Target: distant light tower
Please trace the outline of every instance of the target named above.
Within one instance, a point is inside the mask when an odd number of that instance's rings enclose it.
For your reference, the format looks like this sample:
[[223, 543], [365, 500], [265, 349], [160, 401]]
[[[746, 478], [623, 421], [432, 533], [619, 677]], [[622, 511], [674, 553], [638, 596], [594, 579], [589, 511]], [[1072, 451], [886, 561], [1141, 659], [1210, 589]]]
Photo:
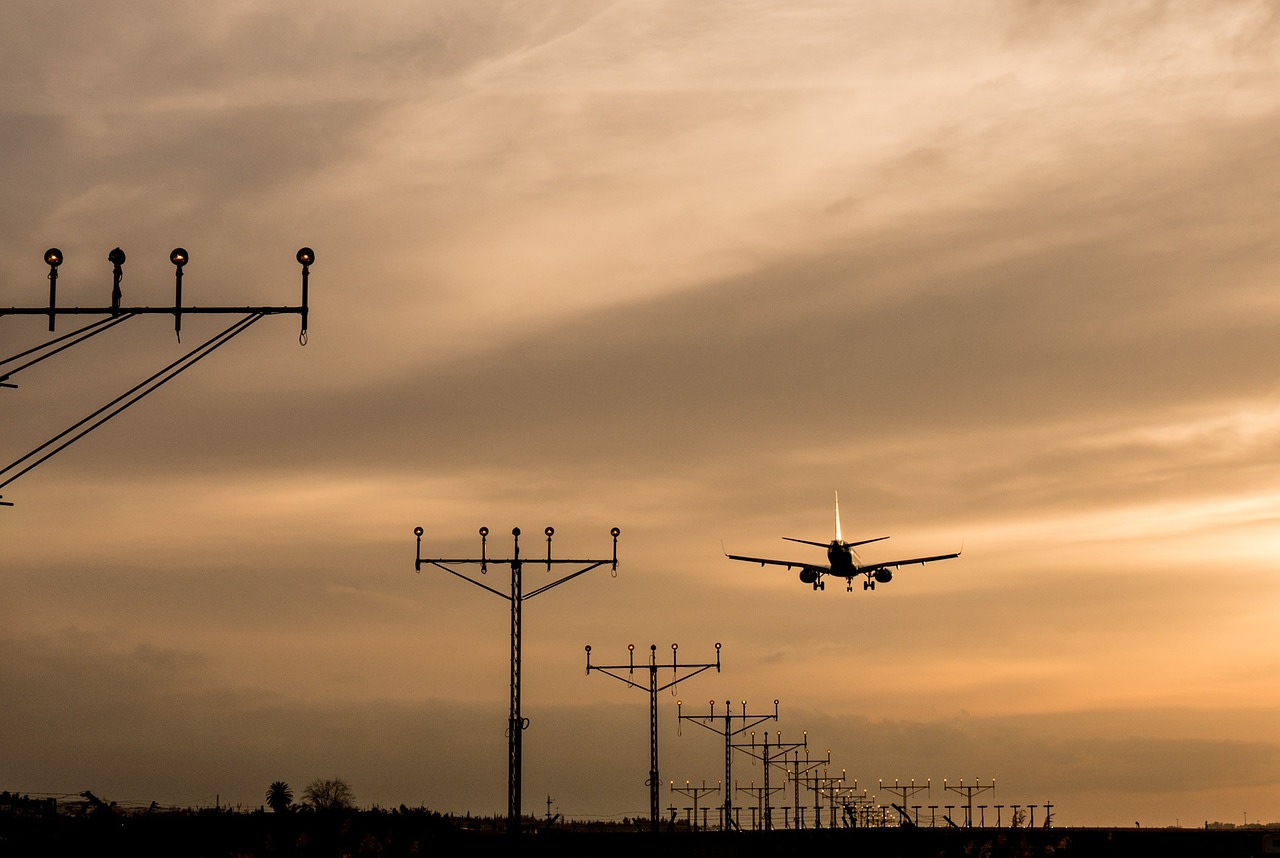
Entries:
[[[708, 787], [704, 780], [701, 786], [691, 786], [687, 779], [684, 787], [677, 787], [674, 781], [670, 781], [670, 788], [672, 792], [678, 793], [693, 798], [693, 821], [691, 825], [691, 830], [697, 830], [697, 817], [699, 806], [699, 800], [702, 795], [719, 791], [720, 786]], [[706, 808], [703, 808], [703, 826], [705, 829]]]
[[757, 787], [752, 779], [748, 787], [735, 786], [737, 791], [751, 795], [755, 798], [756, 804], [751, 808], [752, 824], [752, 830], [772, 830], [768, 822], [769, 812], [769, 796], [773, 793], [782, 791], [784, 786], [772, 787], [765, 785]]
[[[690, 720], [724, 737], [725, 747], [724, 805], [723, 809], [725, 829], [737, 826], [733, 814], [733, 791], [729, 785], [737, 783], [732, 779], [732, 763], [733, 737], [742, 733], [768, 720], [777, 720], [779, 700], [774, 700], [775, 711], [771, 714], [748, 714], [746, 700], [742, 701], [742, 711], [740, 715], [732, 712], [730, 701], [726, 701], [724, 715], [717, 715], [715, 700], [709, 701], [710, 711], [707, 715], [695, 715], [685, 716], [682, 712], [682, 701], [677, 700], [678, 721]], [[721, 726], [715, 726], [717, 722], [722, 722]]]
[[969, 828], [973, 827], [973, 800], [975, 796], [989, 791], [993, 792], [995, 787], [994, 779], [990, 784], [984, 786], [980, 785], [980, 779], [973, 784], [965, 785], [962, 778], [959, 785], [948, 785], [944, 778], [944, 790], [958, 793], [966, 797], [966, 802], [964, 806], [966, 810], [964, 827]]
[[[522, 760], [522, 733], [528, 726], [528, 720], [521, 715], [521, 618], [523, 602], [601, 566], [610, 565], [615, 573], [618, 565], [617, 552], [619, 528], [612, 528], [613, 552], [611, 559], [552, 559], [553, 527], [544, 528], [547, 546], [546, 560], [532, 561], [538, 564], [545, 563], [549, 573], [555, 565], [577, 565], [583, 568], [524, 594], [522, 576], [524, 561], [520, 556], [520, 528], [513, 528], [513, 553], [510, 558], [496, 559], [487, 557], [488, 527], [480, 527], [481, 557], [477, 559], [423, 558], [421, 549], [424, 530], [420, 525], [413, 530], [418, 543], [414, 570], [419, 573], [424, 565], [434, 566], [509, 601], [511, 614], [510, 703], [508, 726], [508, 791], [507, 832], [514, 835], [520, 832]], [[479, 564], [481, 573], [485, 575], [489, 564], [510, 566], [511, 571], [510, 595], [495, 589], [449, 566]]]
[[[820, 778], [815, 778], [815, 818], [820, 821], [820, 805], [817, 801], [817, 795], [825, 793], [830, 811], [830, 827], [834, 830], [837, 826], [836, 798], [844, 789], [843, 785], [846, 778], [846, 770], [842, 769], [839, 777], [829, 776], [825, 774]], [[852, 788], [857, 789], [856, 779]]]
[[[901, 803], [900, 807], [903, 818], [910, 822], [911, 820], [906, 811], [910, 800], [920, 793], [931, 793], [931, 779], [927, 780], [925, 785], [921, 786], [916, 785], [913, 778], [908, 785], [901, 785], [896, 778], [892, 787], [888, 787], [884, 784], [883, 780], [879, 781], [879, 789], [893, 794], [900, 799]], [[912, 824], [918, 825], [918, 818]]]
[[770, 771], [772, 766], [777, 765], [779, 758], [784, 758], [786, 753], [803, 749], [807, 750], [807, 731], [803, 733], [802, 742], [782, 743], [780, 730], [776, 735], [776, 740], [771, 746], [768, 731], [763, 731], [763, 740], [759, 747], [756, 743], [756, 732], [752, 730], [750, 745], [739, 744], [734, 746], [763, 763], [762, 822], [764, 830], [772, 830], [772, 821], [771, 796], [776, 790], [770, 789]]
[[[802, 782], [806, 780], [806, 776], [820, 767], [830, 766], [830, 750], [828, 750], [825, 758], [820, 760], [810, 760], [807, 748], [803, 764], [799, 759], [799, 752], [795, 751], [791, 767], [788, 772], [788, 776], [792, 779], [794, 794], [796, 829], [804, 829], [804, 807], [801, 803], [800, 796], [800, 787]], [[816, 827], [821, 827], [819, 819]]]
[[[657, 696], [659, 692], [673, 687], [683, 681], [713, 668], [719, 673], [721, 644], [716, 642], [716, 663], [679, 664], [677, 658], [678, 644], [672, 643], [671, 648], [673, 660], [670, 664], [658, 664], [656, 658], [656, 644], [650, 646], [649, 664], [640, 668], [649, 672], [648, 686], [643, 686], [630, 678], [637, 669], [634, 660], [634, 644], [628, 644], [629, 663], [625, 665], [592, 665], [590, 659], [592, 646], [585, 646], [587, 675], [596, 670], [635, 688], [647, 688], [650, 696], [650, 770], [648, 784], [650, 788], [650, 815], [652, 832], [658, 832], [659, 820], [660, 777], [658, 763], [658, 721]], [[672, 669], [673, 677], [669, 683], [659, 685], [658, 672], [664, 669]], [[627, 670], [628, 676], [613, 672]], [[680, 676], [679, 670], [692, 671]]]

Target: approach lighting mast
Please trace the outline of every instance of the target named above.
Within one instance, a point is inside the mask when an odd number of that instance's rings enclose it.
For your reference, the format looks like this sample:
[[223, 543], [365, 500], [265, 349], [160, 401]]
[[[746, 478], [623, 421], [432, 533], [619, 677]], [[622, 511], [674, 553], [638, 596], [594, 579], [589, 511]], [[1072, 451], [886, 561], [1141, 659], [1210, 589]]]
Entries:
[[769, 796], [773, 793], [782, 791], [785, 787], [781, 786], [772, 787], [765, 785], [757, 787], [753, 779], [746, 788], [735, 784], [737, 791], [751, 795], [755, 800], [755, 804], [750, 808], [752, 818], [751, 822], [752, 830], [772, 830], [766, 823], [769, 805]]
[[[693, 801], [693, 821], [690, 826], [691, 830], [697, 831], [697, 819], [700, 796], [720, 791], [720, 786], [707, 786], [704, 780], [700, 786], [692, 786], [687, 779], [684, 787], [678, 787], [673, 780], [669, 783], [672, 792], [690, 797]], [[703, 808], [703, 828], [706, 828], [705, 815], [705, 808]]]
[[[480, 527], [481, 558], [423, 558], [422, 553], [423, 528], [419, 526], [413, 531], [417, 541], [415, 572], [421, 572], [424, 565], [434, 566], [510, 602], [510, 701], [508, 725], [508, 789], [507, 832], [514, 835], [520, 832], [522, 761], [522, 733], [530, 723], [521, 714], [521, 620], [523, 602], [602, 566], [609, 565], [616, 577], [618, 563], [617, 544], [620, 528], [612, 527], [613, 551], [610, 559], [562, 559], [552, 557], [553, 526], [544, 528], [547, 552], [545, 559], [531, 561], [538, 565], [545, 564], [548, 573], [556, 566], [580, 566], [578, 570], [538, 587], [527, 594], [523, 590], [523, 567], [526, 561], [521, 558], [519, 539], [522, 531], [517, 527], [512, 529], [513, 551], [511, 558], [490, 558], [487, 554], [488, 527]], [[510, 594], [504, 593], [450, 566], [479, 565], [481, 574], [487, 574], [488, 565], [509, 566], [511, 571]]]
[[[817, 760], [810, 760], [807, 745], [805, 751], [805, 760], [801, 763], [798, 749], [793, 751], [793, 759], [787, 769], [787, 775], [792, 781], [794, 792], [793, 798], [795, 807], [795, 828], [800, 829], [804, 828], [804, 807], [801, 803], [800, 794], [801, 785], [809, 773], [820, 767], [830, 766], [830, 751], [828, 750], [825, 759]], [[807, 740], [807, 731], [805, 735]]]
[[[647, 685], [642, 685], [631, 678], [637, 669], [634, 658], [635, 644], [628, 644], [629, 663], [620, 665], [592, 665], [591, 660], [591, 646], [585, 646], [587, 675], [594, 669], [635, 688], [648, 689], [650, 698], [650, 769], [648, 783], [650, 790], [650, 811], [651, 831], [657, 833], [659, 826], [660, 779], [658, 761], [658, 720], [657, 696], [659, 692], [669, 689], [683, 681], [713, 668], [719, 673], [721, 645], [718, 641], [715, 645], [716, 659], [714, 663], [680, 664], [677, 657], [678, 644], [671, 644], [672, 660], [671, 664], [658, 664], [656, 656], [657, 644], [651, 644], [649, 662], [638, 669], [647, 671], [649, 675]], [[673, 674], [672, 680], [660, 686], [658, 676], [660, 670], [671, 670]], [[628, 675], [615, 672], [626, 670]], [[681, 676], [680, 670], [690, 671]]]
[[[806, 787], [814, 792], [814, 828], [821, 829], [821, 797], [826, 792], [831, 808], [831, 827], [836, 828], [836, 812], [834, 804], [836, 794], [842, 789], [846, 776], [846, 771], [842, 769], [838, 777], [828, 775], [825, 767], [821, 775], [814, 771], [812, 777], [806, 779]], [[857, 788], [855, 780], [853, 789]]]
[[757, 744], [755, 730], [750, 732], [751, 740], [750, 744], [738, 744], [733, 746], [754, 759], [761, 761], [763, 765], [762, 806], [762, 826], [765, 831], [773, 830], [770, 797], [776, 791], [770, 788], [770, 769], [781, 759], [785, 765], [785, 754], [802, 749], [807, 750], [807, 731], [804, 732], [802, 742], [782, 743], [780, 730], [776, 734], [776, 741], [771, 744], [769, 731], [763, 731], [762, 742]]
[[974, 797], [986, 792], [993, 792], [995, 787], [994, 779], [986, 786], [980, 784], [980, 779], [973, 784], [965, 785], [963, 778], [958, 785], [949, 785], [944, 778], [944, 790], [958, 793], [966, 797], [965, 810], [965, 828], [973, 828], [973, 801]]
[[692, 715], [686, 716], [682, 714], [682, 701], [677, 701], [678, 717], [680, 721], [689, 720], [725, 738], [724, 814], [724, 827], [727, 829], [735, 825], [732, 815], [733, 792], [728, 785], [735, 783], [732, 777], [732, 764], [733, 738], [768, 720], [777, 720], [779, 701], [775, 699], [774, 704], [775, 708], [773, 714], [748, 714], [746, 700], [742, 701], [740, 713], [733, 713], [730, 701], [726, 701], [724, 715], [717, 715], [715, 700], [709, 701], [710, 711], [707, 715]]
[[[849, 789], [843, 786], [846, 778], [846, 773], [843, 769], [839, 778], [823, 776], [818, 787], [826, 796], [830, 813], [830, 827], [833, 829], [837, 827], [837, 798]], [[857, 781], [855, 780], [851, 789], [857, 791]]]
[[[109, 305], [98, 307], [59, 307], [57, 303], [57, 282], [64, 255], [57, 247], [46, 250], [43, 260], [49, 267], [49, 301], [46, 307], [0, 307], [0, 315], [39, 315], [48, 317], [48, 331], [54, 332], [58, 316], [76, 315], [101, 317], [81, 328], [0, 360], [0, 389], [17, 389], [11, 379], [23, 371], [134, 318], [145, 315], [173, 315], [175, 333], [181, 342], [181, 322], [184, 314], [236, 315], [242, 317], [227, 328], [107, 404], [0, 470], [0, 490], [159, 388], [268, 315], [297, 314], [301, 320], [300, 342], [305, 345], [307, 340], [309, 267], [315, 260], [315, 251], [303, 246], [295, 256], [302, 269], [302, 301], [297, 306], [188, 306], [183, 304], [183, 274], [192, 257], [185, 248], [174, 248], [169, 257], [175, 268], [174, 305], [157, 307], [124, 305], [121, 284], [126, 256], [121, 248], [115, 247], [106, 257], [112, 266], [112, 287]], [[13, 505], [0, 499], [0, 507]]]
[[918, 810], [914, 821], [907, 812], [910, 800], [920, 793], [931, 793], [931, 779], [927, 779], [926, 784], [922, 786], [918, 786], [913, 778], [908, 785], [901, 785], [896, 778], [892, 786], [886, 786], [883, 781], [879, 781], [879, 789], [893, 794], [900, 800], [901, 804], [895, 804], [904, 820], [912, 825], [918, 826]]

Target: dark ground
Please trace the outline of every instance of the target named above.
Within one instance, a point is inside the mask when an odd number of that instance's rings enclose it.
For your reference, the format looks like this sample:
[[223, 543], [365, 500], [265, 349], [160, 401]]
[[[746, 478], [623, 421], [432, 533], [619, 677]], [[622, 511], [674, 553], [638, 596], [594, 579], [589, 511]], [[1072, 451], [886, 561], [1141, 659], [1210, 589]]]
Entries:
[[688, 856], [692, 858], [776, 858], [780, 855], [828, 856], [841, 855], [895, 858], [1042, 856], [1184, 856], [1198, 858], [1240, 858], [1280, 853], [1280, 831], [1172, 829], [986, 829], [892, 828], [759, 832], [665, 832], [656, 835], [625, 830], [594, 832], [555, 829], [513, 837], [491, 831], [465, 831], [438, 814], [368, 812], [333, 816], [211, 813], [95, 818], [0, 819], [0, 858], [127, 855], [142, 858], [337, 858], [344, 856], [402, 856], [511, 854], [565, 858], [648, 856]]

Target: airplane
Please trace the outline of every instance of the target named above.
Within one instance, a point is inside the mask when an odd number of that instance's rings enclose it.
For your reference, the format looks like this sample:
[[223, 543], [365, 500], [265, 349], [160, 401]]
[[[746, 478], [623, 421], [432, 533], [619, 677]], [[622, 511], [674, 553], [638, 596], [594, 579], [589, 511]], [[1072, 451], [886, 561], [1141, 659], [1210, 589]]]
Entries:
[[838, 495], [837, 491], [835, 498], [835, 538], [828, 543], [785, 537], [785, 540], [827, 549], [828, 565], [815, 564], [791, 560], [781, 560], [726, 554], [729, 559], [772, 565], [800, 568], [799, 578], [801, 582], [811, 584], [814, 590], [825, 589], [823, 575], [831, 575], [845, 578], [848, 592], [852, 592], [854, 577], [864, 576], [863, 590], [874, 590], [877, 583], [885, 584], [892, 580], [894, 570], [907, 565], [919, 565], [959, 557], [961, 552], [864, 564], [854, 547], [884, 540], [890, 537], [882, 537], [846, 543], [842, 538]]

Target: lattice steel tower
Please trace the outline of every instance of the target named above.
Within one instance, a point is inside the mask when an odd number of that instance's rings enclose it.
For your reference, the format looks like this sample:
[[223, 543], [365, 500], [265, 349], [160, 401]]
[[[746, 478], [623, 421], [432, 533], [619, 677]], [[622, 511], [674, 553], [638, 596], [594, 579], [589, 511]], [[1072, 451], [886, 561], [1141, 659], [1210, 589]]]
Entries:
[[[435, 566], [484, 590], [509, 601], [511, 614], [510, 701], [508, 725], [508, 791], [507, 832], [515, 835], [520, 829], [522, 760], [522, 733], [528, 726], [528, 719], [521, 714], [521, 618], [523, 602], [599, 567], [609, 564], [615, 573], [618, 565], [617, 542], [620, 531], [617, 527], [612, 528], [613, 554], [611, 559], [561, 559], [552, 557], [552, 539], [555, 529], [549, 526], [544, 529], [547, 548], [546, 558], [532, 561], [538, 565], [545, 563], [548, 573], [557, 565], [576, 565], [584, 567], [527, 593], [523, 592], [523, 566], [526, 561], [520, 558], [520, 528], [512, 528], [513, 552], [510, 558], [495, 559], [487, 557], [487, 537], [490, 531], [486, 526], [479, 529], [482, 542], [480, 558], [422, 558], [422, 549], [423, 527], [413, 529], [418, 544], [414, 570], [420, 572], [424, 564]], [[449, 567], [451, 565], [478, 564], [483, 575], [490, 564], [510, 566], [511, 571], [510, 595], [506, 594]]]
[[[680, 682], [713, 668], [719, 673], [721, 644], [716, 642], [716, 663], [679, 664], [677, 660], [678, 644], [671, 644], [672, 660], [671, 664], [658, 664], [656, 657], [656, 645], [651, 645], [649, 663], [638, 668], [649, 673], [647, 687], [629, 678], [637, 669], [634, 659], [635, 644], [628, 644], [629, 663], [625, 665], [591, 665], [591, 646], [586, 646], [586, 671], [588, 675], [595, 670], [619, 680], [632, 687], [648, 689], [650, 697], [650, 771], [649, 775], [651, 831], [657, 833], [659, 821], [660, 779], [658, 763], [658, 733], [657, 700], [658, 692], [672, 688]], [[670, 682], [659, 686], [658, 671], [669, 668], [675, 674]], [[623, 676], [612, 671], [626, 670], [629, 676]], [[683, 668], [692, 671], [683, 675], [678, 674]]]

